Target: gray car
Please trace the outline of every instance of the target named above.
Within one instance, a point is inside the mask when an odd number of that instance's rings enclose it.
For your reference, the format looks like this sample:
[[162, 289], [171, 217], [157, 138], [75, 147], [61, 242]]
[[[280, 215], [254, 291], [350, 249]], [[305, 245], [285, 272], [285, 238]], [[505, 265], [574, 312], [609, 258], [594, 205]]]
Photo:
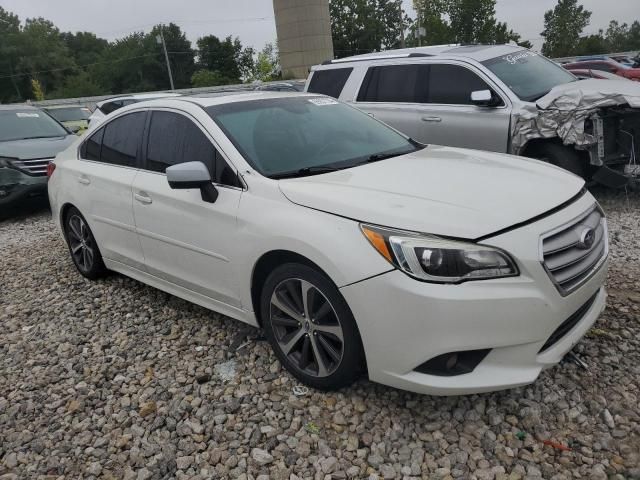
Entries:
[[30, 197], [46, 195], [47, 177], [47, 166], [57, 154], [68, 147], [77, 137], [46, 113], [34, 107], [21, 105], [11, 105], [9, 106], [0, 106], [0, 218], [9, 215], [21, 202]]
[[581, 81], [557, 64], [536, 53], [518, 46], [504, 45], [446, 45], [387, 51], [328, 61], [313, 67], [305, 86], [305, 91], [325, 94], [348, 102], [421, 142], [515, 154], [545, 160], [586, 178], [613, 186], [625, 185], [629, 178], [640, 174], [635, 160], [640, 152], [640, 85], [634, 82], [592, 79]]

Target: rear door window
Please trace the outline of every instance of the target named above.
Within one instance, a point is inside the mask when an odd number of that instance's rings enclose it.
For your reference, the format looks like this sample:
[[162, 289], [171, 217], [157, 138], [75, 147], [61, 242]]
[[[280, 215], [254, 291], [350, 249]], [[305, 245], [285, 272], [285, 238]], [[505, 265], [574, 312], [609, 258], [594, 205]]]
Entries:
[[101, 150], [104, 133], [104, 128], [101, 128], [87, 139], [83, 144], [81, 148], [81, 158], [88, 160], [100, 161]]
[[427, 90], [429, 65], [400, 65], [378, 66], [372, 67], [368, 70], [358, 95], [357, 100], [361, 102], [388, 102], [411, 103], [424, 103], [427, 99]]
[[353, 69], [354, 68], [335, 68], [337, 69], [318, 70], [314, 72], [309, 83], [308, 92], [322, 94], [337, 98], [339, 97]]
[[428, 103], [458, 105], [471, 105], [471, 92], [481, 90], [491, 90], [487, 83], [472, 71], [462, 66], [449, 64], [438, 64], [430, 66], [428, 93]]
[[129, 166], [135, 166], [137, 157], [143, 134], [146, 116], [146, 112], [135, 112], [120, 117], [108, 123], [104, 128], [104, 133], [101, 151], [100, 161], [116, 165]]

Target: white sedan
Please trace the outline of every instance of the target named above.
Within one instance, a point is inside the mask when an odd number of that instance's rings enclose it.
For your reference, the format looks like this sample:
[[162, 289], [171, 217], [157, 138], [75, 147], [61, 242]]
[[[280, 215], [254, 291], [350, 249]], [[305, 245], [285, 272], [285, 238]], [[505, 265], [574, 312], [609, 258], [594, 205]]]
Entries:
[[532, 383], [544, 368], [556, 364], [588, 330], [604, 308], [608, 249], [606, 223], [602, 210], [577, 176], [537, 161], [499, 154], [419, 144], [364, 113], [331, 98], [316, 95], [261, 92], [204, 98], [180, 97], [143, 102], [120, 109], [57, 158], [50, 168], [49, 193], [54, 219], [58, 221], [76, 267], [86, 278], [95, 279], [111, 269], [187, 300], [263, 329], [281, 363], [299, 380], [318, 389], [333, 389], [349, 385], [365, 371], [373, 381], [412, 391], [444, 395], [489, 391]]

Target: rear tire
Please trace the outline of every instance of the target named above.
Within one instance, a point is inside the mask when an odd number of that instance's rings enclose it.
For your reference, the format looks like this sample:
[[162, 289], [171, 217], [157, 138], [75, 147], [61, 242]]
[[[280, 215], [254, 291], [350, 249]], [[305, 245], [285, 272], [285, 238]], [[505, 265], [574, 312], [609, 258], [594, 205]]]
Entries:
[[588, 169], [584, 158], [581, 158], [578, 152], [571, 148], [553, 143], [545, 143], [537, 146], [530, 156], [532, 157], [541, 160], [559, 167], [577, 175], [588, 181]]
[[362, 344], [355, 320], [345, 300], [331, 280], [318, 270], [302, 264], [288, 263], [276, 268], [266, 279], [261, 295], [260, 310], [265, 334], [282, 365], [295, 377], [306, 385], [321, 390], [335, 390], [352, 384], [362, 372], [365, 363]]
[[105, 266], [99, 249], [96, 241], [85, 219], [76, 207], [70, 207], [66, 213], [64, 219], [64, 228], [65, 236], [71, 257], [74, 264], [80, 273], [85, 277], [92, 280], [98, 279], [106, 274], [107, 270]]

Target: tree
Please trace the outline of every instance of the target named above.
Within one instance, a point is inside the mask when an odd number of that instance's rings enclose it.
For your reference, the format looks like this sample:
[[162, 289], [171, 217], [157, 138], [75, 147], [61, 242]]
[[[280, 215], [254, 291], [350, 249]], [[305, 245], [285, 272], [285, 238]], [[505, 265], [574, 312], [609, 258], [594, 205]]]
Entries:
[[224, 83], [240, 83], [242, 74], [240, 70], [239, 61], [242, 56], [242, 44], [238, 38], [234, 39], [230, 36], [221, 41], [219, 38], [213, 35], [208, 35], [197, 40], [198, 54], [198, 68], [207, 70], [218, 73], [224, 79]]
[[110, 44], [107, 40], [97, 37], [94, 33], [86, 32], [76, 32], [75, 34], [71, 32], [63, 32], [61, 37], [75, 61], [76, 65], [82, 66], [97, 62]]
[[545, 39], [542, 49], [542, 53], [548, 57], [560, 57], [572, 55], [576, 52], [580, 41], [580, 35], [584, 29], [590, 22], [591, 12], [584, 9], [584, 6], [578, 4], [577, 0], [558, 0], [558, 3], [553, 10], [547, 11], [544, 16], [544, 30], [541, 34]]
[[227, 80], [221, 75], [219, 71], [212, 71], [204, 69], [200, 69], [193, 74], [191, 78], [191, 82], [192, 86], [196, 88], [214, 86], [221, 85], [225, 84]]
[[84, 71], [80, 71], [66, 77], [64, 85], [60, 88], [48, 95], [48, 97], [52, 99], [59, 98], [71, 98], [91, 96], [96, 96], [105, 93], [102, 87], [92, 78], [88, 72]]
[[[411, 44], [429, 45], [454, 43], [469, 44], [477, 43], [494, 44], [503, 44], [516, 41], [526, 48], [533, 46], [527, 41], [521, 41], [520, 35], [509, 28], [505, 22], [499, 22], [495, 16], [495, 8], [496, 0], [414, 0], [414, 8], [417, 14], [416, 20], [412, 29]], [[418, 35], [418, 28], [425, 30], [423, 35]]]
[[24, 98], [19, 85], [23, 79], [14, 75], [17, 62], [19, 50], [18, 39], [20, 33], [20, 22], [18, 17], [0, 7], [0, 103], [17, 100]]
[[51, 91], [63, 85], [65, 76], [75, 67], [75, 63], [57, 28], [49, 21], [42, 18], [27, 19], [24, 26], [19, 35], [17, 44], [19, 48], [19, 52], [17, 60], [16, 71], [29, 81], [33, 79], [38, 80], [45, 95]]
[[330, 5], [331, 28], [335, 57], [342, 57], [399, 47], [405, 24], [404, 15], [401, 4], [401, 0], [331, 0]]
[[[495, 0], [450, 0], [448, 11], [451, 29], [454, 34], [456, 42], [464, 44], [479, 43], [493, 43], [495, 40], [496, 24], [495, 13]], [[507, 32], [507, 27], [504, 23], [504, 31]]]
[[257, 59], [254, 63], [254, 68], [251, 79], [265, 82], [269, 81], [278, 80], [280, 73], [280, 69], [278, 51], [276, 47], [273, 44], [269, 43], [257, 54]]
[[608, 53], [610, 47], [606, 39], [603, 35], [603, 31], [601, 29], [598, 34], [590, 35], [580, 38], [574, 52], [575, 55], [591, 55]]

